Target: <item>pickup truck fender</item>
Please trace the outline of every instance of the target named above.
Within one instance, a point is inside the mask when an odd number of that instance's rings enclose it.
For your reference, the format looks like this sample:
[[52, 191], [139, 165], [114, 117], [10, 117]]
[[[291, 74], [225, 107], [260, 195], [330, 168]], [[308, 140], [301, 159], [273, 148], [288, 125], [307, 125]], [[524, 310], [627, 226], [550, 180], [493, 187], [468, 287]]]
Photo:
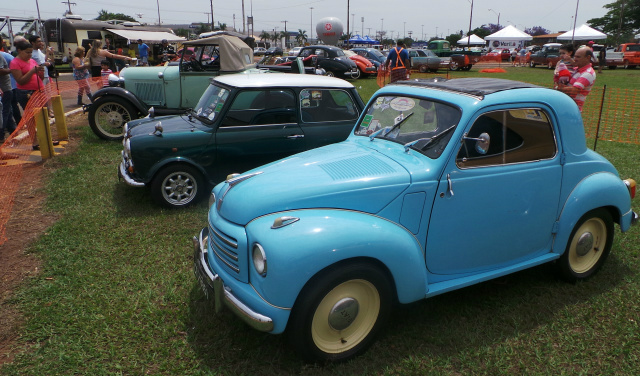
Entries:
[[119, 87], [105, 87], [100, 89], [93, 93], [92, 97], [92, 101], [104, 96], [111, 95], [120, 97], [126, 100], [132, 104], [142, 115], [142, 117], [146, 116], [148, 113], [149, 106], [140, 100], [134, 94], [127, 90], [123, 88]]
[[[300, 291], [311, 278], [330, 266], [356, 259], [365, 259], [379, 266], [388, 273], [392, 280], [400, 303], [407, 303], [424, 299], [427, 283], [425, 260], [422, 246], [410, 232], [401, 226], [384, 218], [362, 212], [328, 209], [306, 209], [270, 214], [253, 220], [246, 227], [247, 238], [249, 246], [249, 280], [257, 292], [270, 304], [282, 307], [292, 307]], [[251, 261], [252, 248], [255, 243], [259, 243], [263, 248], [268, 262], [268, 271], [265, 277], [258, 275]], [[275, 220], [282, 217], [293, 217], [299, 220], [279, 228], [272, 228]]]
[[631, 203], [629, 192], [624, 183], [618, 176], [609, 172], [600, 172], [586, 177], [577, 184], [566, 200], [562, 209], [558, 220], [561, 224], [556, 235], [553, 248], [555, 253], [563, 254], [571, 233], [578, 221], [585, 213], [598, 208], [607, 208], [611, 213], [613, 220], [619, 224], [622, 231], [626, 231], [630, 228], [632, 218]]

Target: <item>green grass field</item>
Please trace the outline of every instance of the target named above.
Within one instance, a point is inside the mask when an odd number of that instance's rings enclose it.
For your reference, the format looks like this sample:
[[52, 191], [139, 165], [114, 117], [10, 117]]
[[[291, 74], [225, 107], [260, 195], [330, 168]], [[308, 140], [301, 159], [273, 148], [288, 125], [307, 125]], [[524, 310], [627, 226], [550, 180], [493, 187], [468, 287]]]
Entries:
[[[640, 231], [637, 226], [624, 235], [617, 231], [612, 253], [601, 272], [586, 282], [570, 285], [557, 278], [549, 264], [396, 309], [379, 339], [366, 354], [344, 364], [312, 365], [302, 363], [285, 343], [284, 337], [255, 332], [230, 313], [215, 315], [210, 302], [204, 300], [193, 275], [191, 238], [206, 224], [207, 202], [186, 210], [164, 210], [153, 204], [147, 190], [130, 188], [117, 180], [116, 167], [120, 158], [121, 144], [102, 142], [85, 126], [72, 134], [80, 143], [78, 150], [46, 162], [46, 215], [56, 214], [60, 219], [28, 250], [42, 260], [42, 272], [26, 281], [10, 301], [26, 317], [13, 351], [16, 360], [0, 369], [2, 375], [436, 375], [629, 375], [640, 374]], [[622, 177], [640, 178], [640, 148], [636, 145], [600, 141], [598, 151], [614, 163]], [[640, 71], [608, 71], [598, 78], [598, 84], [634, 88], [640, 83]], [[551, 81], [551, 71], [541, 68], [507, 68], [508, 73], [490, 75], [538, 83]], [[377, 87], [374, 79], [354, 81], [366, 101]], [[474, 71], [455, 73], [454, 77], [487, 76]], [[635, 199], [634, 209], [640, 211], [639, 199]]]

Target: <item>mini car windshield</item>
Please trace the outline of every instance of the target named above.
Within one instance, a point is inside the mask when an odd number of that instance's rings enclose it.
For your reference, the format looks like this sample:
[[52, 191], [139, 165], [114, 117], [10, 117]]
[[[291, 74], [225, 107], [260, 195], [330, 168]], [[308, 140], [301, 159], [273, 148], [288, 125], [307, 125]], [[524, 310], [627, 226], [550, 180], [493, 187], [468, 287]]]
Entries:
[[213, 122], [220, 113], [229, 96], [229, 90], [211, 83], [202, 96], [194, 110], [195, 117], [196, 116], [207, 124], [212, 124]]
[[438, 158], [443, 151], [460, 119], [461, 111], [456, 107], [443, 103], [421, 98], [401, 96], [381, 96], [371, 102], [355, 131], [356, 135], [374, 138], [380, 138], [407, 145], [411, 148], [418, 151], [432, 159]]

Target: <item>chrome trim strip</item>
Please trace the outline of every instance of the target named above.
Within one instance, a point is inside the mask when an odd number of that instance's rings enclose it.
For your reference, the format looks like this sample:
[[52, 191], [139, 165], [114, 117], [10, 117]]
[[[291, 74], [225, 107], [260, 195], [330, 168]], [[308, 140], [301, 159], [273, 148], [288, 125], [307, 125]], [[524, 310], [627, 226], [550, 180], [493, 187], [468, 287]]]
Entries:
[[237, 243], [235, 243], [229, 240], [224, 236], [217, 231], [216, 230], [214, 226], [210, 226], [211, 230], [215, 233], [216, 236], [226, 244], [231, 247], [237, 249], [238, 247]]
[[216, 252], [216, 250], [212, 248], [212, 250], [214, 253], [218, 258], [221, 261], [228, 267], [238, 273], [240, 272], [239, 268], [236, 267], [232, 265], [228, 262]]
[[238, 259], [237, 255], [234, 255], [229, 252], [226, 250], [216, 242], [216, 238], [212, 237], [211, 240], [216, 246], [218, 248], [226, 255], [230, 258], [237, 262], [238, 260]]
[[123, 179], [126, 184], [133, 187], [144, 187], [145, 183], [135, 181], [129, 176], [127, 171], [126, 170], [124, 165], [124, 161], [122, 161], [119, 166], [119, 171], [120, 175]]

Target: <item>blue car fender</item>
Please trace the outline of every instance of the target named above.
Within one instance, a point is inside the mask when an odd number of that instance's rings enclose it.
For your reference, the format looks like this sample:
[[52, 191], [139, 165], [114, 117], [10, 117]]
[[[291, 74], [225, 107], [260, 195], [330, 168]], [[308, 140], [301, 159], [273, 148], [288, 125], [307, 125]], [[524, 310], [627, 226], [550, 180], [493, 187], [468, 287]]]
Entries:
[[628, 189], [619, 177], [612, 173], [608, 172], [602, 172], [587, 176], [577, 184], [566, 200], [560, 214], [558, 230], [554, 244], [554, 253], [564, 253], [568, 241], [572, 231], [579, 220], [584, 214], [592, 210], [605, 207], [615, 209], [610, 211], [615, 222], [619, 223], [622, 231], [628, 230], [631, 224], [631, 200]]
[[[343, 210], [321, 209], [309, 209], [277, 213], [260, 217], [250, 222], [246, 227], [250, 255], [249, 278], [254, 289], [270, 304], [282, 307], [292, 307], [300, 291], [311, 278], [328, 267], [348, 260], [359, 259], [369, 259], [374, 263], [381, 264], [387, 269], [395, 285], [398, 299], [403, 304], [424, 298], [427, 282], [425, 260], [422, 247], [415, 237], [403, 227], [384, 218], [362, 212]], [[263, 247], [267, 262], [267, 274], [263, 276], [257, 273], [251, 261], [251, 252], [257, 242]], [[277, 228], [276, 218], [293, 217], [285, 226]]]

